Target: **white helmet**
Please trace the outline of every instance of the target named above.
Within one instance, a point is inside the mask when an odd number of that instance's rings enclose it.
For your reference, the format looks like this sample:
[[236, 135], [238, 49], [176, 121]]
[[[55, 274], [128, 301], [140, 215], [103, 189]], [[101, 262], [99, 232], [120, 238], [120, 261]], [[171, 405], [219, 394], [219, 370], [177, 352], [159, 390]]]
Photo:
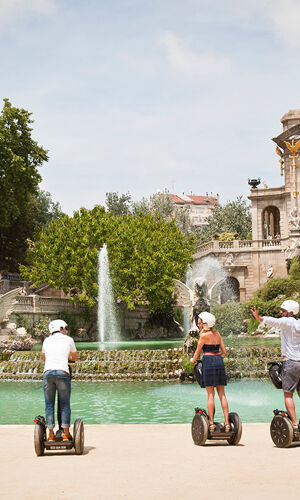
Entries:
[[281, 305], [281, 309], [285, 310], [289, 313], [294, 313], [292, 314], [297, 315], [299, 311], [300, 305], [299, 307], [299, 303], [293, 300], [285, 300]]
[[211, 328], [215, 325], [216, 321], [216, 319], [214, 315], [208, 312], [202, 312], [197, 316], [201, 319], [203, 323], [207, 324], [209, 328]]
[[50, 322], [48, 326], [49, 330], [50, 333], [52, 334], [60, 331], [60, 328], [65, 328], [67, 327], [67, 323], [65, 321], [58, 319]]

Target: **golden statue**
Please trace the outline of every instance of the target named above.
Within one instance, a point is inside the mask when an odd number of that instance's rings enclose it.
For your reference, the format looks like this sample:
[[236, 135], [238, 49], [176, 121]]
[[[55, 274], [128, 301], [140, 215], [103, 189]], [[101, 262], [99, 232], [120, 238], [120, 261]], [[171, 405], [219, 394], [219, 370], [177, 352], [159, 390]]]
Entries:
[[281, 176], [283, 176], [284, 166], [283, 167], [284, 162], [283, 157], [283, 153], [277, 145], [276, 149], [276, 153], [280, 156], [279, 164], [280, 162], [280, 170], [281, 168], [280, 172]]
[[296, 199], [299, 192], [297, 189], [297, 183], [296, 172], [297, 164], [296, 159], [300, 156], [297, 154], [299, 147], [300, 149], [300, 140], [298, 140], [295, 144], [295, 139], [293, 138], [291, 143], [284, 141], [284, 142], [289, 150], [291, 151], [292, 155], [289, 155], [289, 158], [293, 160], [293, 176], [294, 188], [293, 195], [295, 199]]

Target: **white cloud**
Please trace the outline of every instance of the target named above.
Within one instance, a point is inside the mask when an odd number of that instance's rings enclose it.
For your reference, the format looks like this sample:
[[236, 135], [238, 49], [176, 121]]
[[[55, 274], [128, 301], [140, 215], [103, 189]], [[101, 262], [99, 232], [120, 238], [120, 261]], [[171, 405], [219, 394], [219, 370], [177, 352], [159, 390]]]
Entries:
[[229, 10], [234, 18], [240, 19], [244, 25], [258, 26], [270, 32], [289, 46], [296, 47], [300, 47], [300, 4], [299, 0], [243, 0], [243, 3], [239, 0], [232, 0]]
[[170, 32], [166, 32], [160, 39], [160, 43], [164, 48], [166, 52], [168, 60], [172, 68], [183, 76], [200, 78], [205, 77], [224, 74], [230, 70], [231, 64], [229, 58], [210, 52], [197, 53], [190, 50], [186, 47], [183, 41]]
[[291, 0], [279, 1], [277, 0], [271, 4], [267, 3], [267, 13], [271, 21], [273, 29], [275, 35], [280, 38], [289, 45], [293, 47], [300, 47], [300, 4], [299, 0]]
[[17, 19], [28, 13], [49, 14], [55, 11], [56, 5], [56, 0], [0, 0], [0, 24], [8, 24], [13, 22]]

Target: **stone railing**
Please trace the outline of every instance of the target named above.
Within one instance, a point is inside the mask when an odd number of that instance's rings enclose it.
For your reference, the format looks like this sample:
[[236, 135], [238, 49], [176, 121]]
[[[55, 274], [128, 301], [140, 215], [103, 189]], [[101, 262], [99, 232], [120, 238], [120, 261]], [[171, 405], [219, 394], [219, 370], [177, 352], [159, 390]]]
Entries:
[[229, 251], [236, 251], [259, 250], [270, 250], [281, 251], [283, 244], [287, 239], [284, 240], [280, 239], [264, 239], [260, 240], [242, 240], [224, 241], [214, 240], [210, 242], [204, 244], [198, 247], [195, 255], [194, 256], [195, 258], [199, 258], [212, 253], [225, 253]]
[[58, 298], [44, 297], [36, 295], [30, 295], [26, 296], [18, 296], [16, 304], [14, 305], [13, 312], [15, 314], [29, 313], [36, 314], [56, 314], [54, 313], [65, 311], [77, 313], [84, 308], [84, 304], [77, 302], [73, 302], [68, 299]]

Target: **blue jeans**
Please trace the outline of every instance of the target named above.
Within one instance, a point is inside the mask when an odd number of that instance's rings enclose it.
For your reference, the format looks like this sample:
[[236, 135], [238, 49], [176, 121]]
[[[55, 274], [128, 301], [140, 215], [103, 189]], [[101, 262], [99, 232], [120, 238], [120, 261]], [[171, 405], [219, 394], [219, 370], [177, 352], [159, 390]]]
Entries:
[[56, 390], [58, 391], [61, 406], [62, 426], [64, 428], [70, 427], [70, 420], [71, 412], [70, 405], [71, 383], [70, 375], [62, 370], [47, 370], [43, 376], [43, 383], [45, 402], [45, 406], [46, 424], [49, 429], [53, 429], [55, 424], [54, 413]]

